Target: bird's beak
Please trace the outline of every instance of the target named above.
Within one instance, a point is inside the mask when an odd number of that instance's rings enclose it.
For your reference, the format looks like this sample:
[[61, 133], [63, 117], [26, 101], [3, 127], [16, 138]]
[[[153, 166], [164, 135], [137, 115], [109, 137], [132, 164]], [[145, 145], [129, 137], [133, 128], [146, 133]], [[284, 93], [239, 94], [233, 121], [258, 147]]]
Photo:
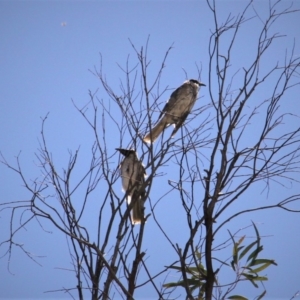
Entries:
[[125, 149], [117, 148], [115, 149], [120, 152], [122, 155], [126, 156], [127, 151]]
[[200, 86], [207, 86], [203, 83], [199, 82]]

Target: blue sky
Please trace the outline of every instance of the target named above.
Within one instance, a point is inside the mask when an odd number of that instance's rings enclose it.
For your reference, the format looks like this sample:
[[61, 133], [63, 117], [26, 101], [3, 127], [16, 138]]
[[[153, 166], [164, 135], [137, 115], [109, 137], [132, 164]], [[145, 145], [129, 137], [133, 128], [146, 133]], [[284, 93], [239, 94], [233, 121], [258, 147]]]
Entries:
[[[1, 1], [0, 6], [0, 63], [0, 150], [7, 160], [12, 163], [21, 150], [22, 169], [28, 178], [35, 178], [38, 174], [35, 155], [39, 146], [41, 118], [49, 114], [46, 124], [46, 134], [55, 160], [60, 167], [67, 165], [68, 149], [75, 151], [80, 145], [82, 158], [87, 153], [92, 144], [87, 126], [73, 106], [71, 99], [81, 107], [89, 100], [88, 91], [95, 92], [100, 86], [99, 80], [89, 71], [99, 67], [101, 52], [104, 72], [114, 87], [118, 89], [119, 81], [124, 77], [117, 64], [124, 66], [127, 58], [135, 65], [135, 55], [128, 38], [139, 48], [145, 44], [150, 35], [148, 54], [151, 61], [150, 78], [160, 65], [166, 51], [173, 44], [162, 79], [162, 84], [174, 89], [186, 79], [185, 71], [190, 79], [197, 76], [196, 64], [202, 67], [201, 82], [208, 83], [208, 43], [212, 20], [205, 1], [73, 1], [27, 1], [17, 2]], [[0, 259], [0, 297], [53, 298], [64, 295], [58, 294], [50, 295], [43, 292], [75, 284], [72, 276], [58, 268], [67, 268], [69, 259], [65, 237], [55, 231], [51, 234], [45, 234], [32, 223], [20, 237], [20, 242], [24, 242], [34, 254], [46, 256], [38, 260], [42, 267], [34, 263], [18, 250], [14, 250], [11, 265], [12, 276], [7, 270], [7, 257]], [[259, 229], [264, 236], [265, 256], [276, 260], [279, 266], [268, 269], [269, 280], [266, 284], [269, 297], [280, 297], [288, 299], [300, 288], [300, 262], [299, 258], [300, 242], [299, 230], [300, 226], [299, 215], [273, 210], [255, 214], [231, 224], [232, 228], [241, 228], [250, 224], [252, 220], [260, 224]], [[266, 66], [275, 61], [284, 59], [285, 49], [290, 49], [296, 41], [295, 55], [300, 55], [299, 12], [279, 20], [273, 31], [288, 35], [276, 43], [266, 62]], [[16, 175], [0, 164], [1, 202], [25, 199], [29, 196]], [[259, 20], [252, 25], [245, 25], [244, 35], [239, 38], [240, 46], [233, 61], [235, 70], [241, 68], [251, 57], [253, 49], [251, 42], [259, 25]], [[164, 259], [169, 256], [160, 239], [153, 243], [157, 238], [155, 229], [147, 223], [145, 245], [149, 255], [160, 257], [159, 265], [165, 265]], [[220, 19], [224, 20], [230, 11], [236, 15], [244, 6], [244, 1], [217, 1]], [[282, 109], [299, 114], [299, 87], [289, 94]], [[9, 221], [8, 215], [5, 210], [0, 217], [0, 241], [7, 237], [5, 229]], [[284, 196], [286, 191], [276, 185], [268, 198], [263, 193], [260, 200], [268, 202], [270, 198]], [[262, 19], [267, 11], [266, 1], [256, 1], [254, 6]], [[176, 213], [167, 226], [181, 240], [178, 230], [172, 221], [176, 221]], [[121, 146], [115, 143], [114, 132], [110, 132], [109, 149]], [[201, 94], [203, 101], [208, 101], [208, 92], [203, 87]], [[299, 193], [299, 186], [294, 185], [290, 188]], [[251, 295], [254, 289], [246, 287], [245, 291]], [[100, 88], [98, 96], [107, 100]], [[139, 297], [152, 296], [140, 291]], [[294, 2], [294, 8], [300, 9], [299, 2]], [[289, 6], [291, 1], [283, 1], [283, 6]], [[0, 255], [5, 252], [0, 247]], [[47, 230], [54, 230], [48, 225]]]

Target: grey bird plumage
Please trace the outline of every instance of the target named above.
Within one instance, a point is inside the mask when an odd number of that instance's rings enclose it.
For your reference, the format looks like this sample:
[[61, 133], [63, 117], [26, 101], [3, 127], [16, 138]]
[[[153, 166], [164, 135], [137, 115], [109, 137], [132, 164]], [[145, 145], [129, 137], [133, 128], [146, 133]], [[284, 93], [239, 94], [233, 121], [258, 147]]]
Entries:
[[144, 141], [148, 143], [152, 143], [157, 139], [164, 129], [174, 123], [174, 129], [171, 136], [172, 138], [178, 130], [183, 124], [193, 107], [197, 98], [198, 93], [200, 89], [200, 86], [205, 86], [205, 84], [193, 79], [189, 79], [191, 80], [186, 81], [178, 88], [172, 93], [169, 100], [166, 104], [159, 117], [159, 121], [152, 129], [144, 138]]
[[129, 206], [132, 202], [132, 212], [131, 219], [133, 224], [138, 224], [142, 222], [144, 218], [144, 213], [145, 189], [144, 185], [145, 181], [145, 169], [141, 161], [138, 159], [137, 154], [134, 150], [130, 150], [118, 148], [117, 149], [120, 153], [125, 156], [124, 160], [121, 162], [120, 167], [121, 172], [122, 182], [123, 191], [127, 193], [127, 202]]

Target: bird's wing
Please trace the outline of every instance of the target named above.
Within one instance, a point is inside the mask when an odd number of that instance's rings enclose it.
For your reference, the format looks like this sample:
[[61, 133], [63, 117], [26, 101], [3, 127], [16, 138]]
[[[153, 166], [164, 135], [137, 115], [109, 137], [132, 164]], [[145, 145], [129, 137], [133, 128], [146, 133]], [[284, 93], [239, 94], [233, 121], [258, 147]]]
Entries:
[[189, 112], [186, 112], [185, 114], [181, 116], [180, 120], [175, 124], [174, 125], [175, 128], [174, 129], [171, 135], [172, 139], [176, 133], [181, 126], [182, 126], [186, 119], [189, 114]]
[[136, 181], [137, 189], [141, 191], [143, 193], [145, 193], [145, 185], [144, 187], [145, 179], [145, 173], [146, 175], [145, 169], [141, 161], [137, 161], [136, 164], [136, 173], [135, 171], [136, 176], [135, 181]]
[[184, 86], [180, 86], [182, 87], [177, 88], [171, 95], [169, 99], [165, 105], [162, 111], [161, 112], [159, 117], [158, 120], [167, 112], [169, 112], [175, 104], [178, 98], [178, 94], [180, 93], [180, 89]]
[[130, 160], [130, 158], [126, 157], [122, 162], [120, 166], [121, 171], [122, 183], [122, 187], [124, 192], [126, 192], [129, 188], [130, 190], [130, 185], [132, 173], [132, 163]]
[[170, 98], [166, 104], [159, 117], [159, 119], [161, 118], [163, 114], [168, 113], [172, 113], [172, 110], [176, 109], [176, 106], [180, 105], [181, 102], [187, 100], [187, 96], [190, 99], [196, 96], [193, 88], [189, 83], [184, 83], [183, 85], [178, 88], [171, 94]]
[[135, 164], [135, 188], [132, 194], [132, 198], [131, 200], [133, 204], [132, 211], [132, 222], [133, 224], [137, 224], [141, 223], [144, 218], [144, 211], [145, 193], [146, 195], [145, 186], [145, 173], [146, 175], [145, 169], [141, 161], [136, 161]]
[[164, 115], [166, 111], [168, 111], [170, 98], [167, 103], [165, 105], [159, 116], [158, 121], [160, 120], [163, 115]]

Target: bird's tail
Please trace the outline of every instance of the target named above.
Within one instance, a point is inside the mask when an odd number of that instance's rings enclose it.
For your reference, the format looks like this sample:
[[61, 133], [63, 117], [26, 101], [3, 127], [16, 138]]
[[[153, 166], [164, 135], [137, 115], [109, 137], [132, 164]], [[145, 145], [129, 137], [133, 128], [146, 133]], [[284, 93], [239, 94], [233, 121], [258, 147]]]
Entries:
[[159, 136], [165, 128], [166, 126], [164, 119], [161, 119], [158, 124], [152, 128], [152, 130], [142, 139], [146, 142], [149, 143], [153, 143]]
[[132, 201], [131, 220], [133, 225], [142, 223], [142, 222], [144, 219], [144, 203], [143, 196], [141, 196], [136, 190], [131, 197], [129, 194], [127, 197], [127, 201], [128, 205], [130, 205]]
[[139, 199], [137, 199], [133, 205], [132, 212], [132, 224], [140, 224], [144, 219], [144, 206], [143, 201], [140, 196]]

